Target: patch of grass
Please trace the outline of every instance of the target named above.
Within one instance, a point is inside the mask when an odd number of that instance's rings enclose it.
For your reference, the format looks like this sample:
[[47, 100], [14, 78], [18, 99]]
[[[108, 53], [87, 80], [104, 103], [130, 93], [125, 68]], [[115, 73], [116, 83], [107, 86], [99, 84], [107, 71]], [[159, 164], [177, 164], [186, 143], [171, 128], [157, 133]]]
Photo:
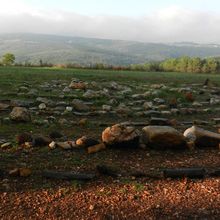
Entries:
[[77, 180], [72, 180], [71, 183], [71, 185], [74, 190], [74, 191], [78, 191], [79, 190], [82, 188], [82, 182]]
[[136, 182], [134, 183], [134, 187], [137, 192], [141, 192], [144, 191], [144, 185], [140, 183]]

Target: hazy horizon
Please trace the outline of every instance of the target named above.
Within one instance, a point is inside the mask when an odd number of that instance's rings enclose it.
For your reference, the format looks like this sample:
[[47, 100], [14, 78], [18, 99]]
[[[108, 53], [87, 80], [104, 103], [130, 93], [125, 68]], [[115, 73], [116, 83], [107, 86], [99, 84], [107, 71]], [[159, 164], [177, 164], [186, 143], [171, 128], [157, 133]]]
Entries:
[[0, 34], [7, 33], [31, 33], [78, 37], [85, 37], [103, 39], [123, 40], [158, 43], [184, 42], [207, 43], [220, 43], [220, 29], [217, 27], [220, 20], [220, 2], [216, 0], [193, 0], [189, 1], [171, 0], [166, 1], [156, 0], [154, 2], [141, 0], [137, 1], [131, 0], [123, 0], [119, 1], [113, 0], [108, 0], [104, 1], [98, 0], [83, 0], [79, 1], [69, 0], [57, 1], [47, 0], [43, 1], [29, 0], [10, 0], [6, 1], [0, 0], [1, 5], [0, 12]]

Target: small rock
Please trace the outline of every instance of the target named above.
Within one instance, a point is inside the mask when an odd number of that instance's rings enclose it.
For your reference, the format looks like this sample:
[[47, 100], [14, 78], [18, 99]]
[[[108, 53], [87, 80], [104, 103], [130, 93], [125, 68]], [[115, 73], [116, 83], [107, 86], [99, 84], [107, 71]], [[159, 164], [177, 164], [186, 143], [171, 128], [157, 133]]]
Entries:
[[80, 119], [79, 123], [78, 121], [79, 126], [84, 126], [88, 123], [88, 119], [86, 118], [82, 118], [84, 119]]
[[32, 171], [28, 168], [19, 168], [19, 173], [21, 177], [27, 177], [31, 175]]
[[76, 80], [74, 80], [70, 83], [69, 88], [73, 89], [77, 89], [84, 90], [87, 88], [87, 84], [84, 82]]
[[63, 90], [64, 93], [68, 93], [72, 90], [68, 87], [65, 87]]
[[155, 98], [153, 101], [158, 104], [164, 104], [165, 102], [165, 100], [160, 98]]
[[99, 144], [99, 141], [98, 141], [94, 139], [86, 137], [88, 136], [84, 136], [82, 137], [78, 139], [77, 138], [76, 144], [77, 146], [82, 147], [88, 147], [93, 146]]
[[213, 105], [215, 105], [220, 104], [220, 99], [212, 98], [210, 100], [210, 104]]
[[16, 168], [14, 169], [9, 171], [9, 174], [10, 176], [14, 176], [15, 177], [20, 175], [20, 172], [18, 168]]
[[0, 103], [0, 111], [2, 111], [7, 109], [11, 106], [10, 105], [2, 103]]
[[195, 100], [192, 104], [193, 107], [202, 107], [202, 104], [196, 101]]
[[56, 147], [56, 142], [52, 141], [49, 145], [50, 150], [51, 149], [55, 149]]
[[64, 125], [68, 124], [68, 123], [67, 119], [63, 118], [62, 118], [61, 119], [60, 118], [58, 122], [60, 125]]
[[65, 150], [68, 150], [72, 148], [72, 145], [67, 141], [65, 142], [58, 142], [56, 143], [57, 147], [59, 147]]
[[14, 169], [9, 171], [9, 175], [14, 177], [18, 177], [18, 176], [22, 177], [26, 177], [30, 176], [32, 172], [31, 171], [29, 168], [16, 168]]
[[112, 107], [109, 105], [103, 105], [102, 107], [103, 111], [107, 111], [108, 112], [112, 110]]
[[143, 105], [143, 106], [145, 110], [149, 110], [153, 108], [153, 103], [151, 102], [145, 102]]
[[67, 112], [72, 112], [73, 111], [73, 107], [67, 106], [66, 109]]
[[36, 135], [38, 136], [34, 136], [32, 142], [33, 147], [39, 147], [48, 146], [52, 141], [50, 138], [42, 135]]
[[45, 103], [42, 103], [38, 106], [40, 110], [45, 110], [47, 107]]
[[88, 154], [95, 153], [105, 149], [106, 147], [104, 143], [99, 143], [101, 144], [98, 144], [94, 146], [88, 147]]
[[10, 142], [8, 142], [1, 145], [2, 150], [3, 149], [7, 149], [6, 148], [12, 147], [12, 143]]
[[87, 90], [83, 95], [84, 98], [91, 99], [96, 98], [100, 96], [96, 91], [91, 90]]
[[78, 99], [74, 99], [72, 102], [73, 106], [76, 111], [89, 111], [90, 109], [90, 107], [85, 104], [80, 100]]
[[11, 120], [19, 122], [27, 122], [31, 121], [31, 116], [29, 112], [26, 108], [22, 107], [14, 107], [11, 113], [10, 112], [10, 116]]

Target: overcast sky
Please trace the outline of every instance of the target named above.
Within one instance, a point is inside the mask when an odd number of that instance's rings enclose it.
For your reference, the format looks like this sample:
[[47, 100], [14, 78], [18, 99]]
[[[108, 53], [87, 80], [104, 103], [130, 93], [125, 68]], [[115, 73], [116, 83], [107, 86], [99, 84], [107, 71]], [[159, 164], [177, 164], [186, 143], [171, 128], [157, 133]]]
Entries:
[[35, 33], [54, 34], [76, 36], [101, 38], [131, 40], [149, 42], [168, 42], [191, 41], [205, 43], [220, 43], [220, 0], [0, 0], [0, 33], [24, 32]]

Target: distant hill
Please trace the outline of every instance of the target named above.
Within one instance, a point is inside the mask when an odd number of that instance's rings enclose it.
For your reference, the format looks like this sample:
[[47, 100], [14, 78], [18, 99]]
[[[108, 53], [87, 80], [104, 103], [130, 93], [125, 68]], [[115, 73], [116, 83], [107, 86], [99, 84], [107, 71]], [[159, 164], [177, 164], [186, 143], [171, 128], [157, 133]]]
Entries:
[[18, 62], [29, 62], [37, 64], [41, 58], [45, 62], [57, 64], [75, 63], [82, 64], [86, 64], [103, 63], [115, 65], [125, 65], [139, 63], [143, 63], [149, 61], [159, 61], [168, 58], [174, 58], [185, 55], [189, 56], [208, 57], [216, 57], [220, 56], [220, 45], [216, 44], [200, 44], [185, 42], [168, 44], [156, 43], [146, 43], [129, 41], [85, 38], [35, 34], [0, 34], [0, 56], [7, 52], [15, 53], [17, 63]]

